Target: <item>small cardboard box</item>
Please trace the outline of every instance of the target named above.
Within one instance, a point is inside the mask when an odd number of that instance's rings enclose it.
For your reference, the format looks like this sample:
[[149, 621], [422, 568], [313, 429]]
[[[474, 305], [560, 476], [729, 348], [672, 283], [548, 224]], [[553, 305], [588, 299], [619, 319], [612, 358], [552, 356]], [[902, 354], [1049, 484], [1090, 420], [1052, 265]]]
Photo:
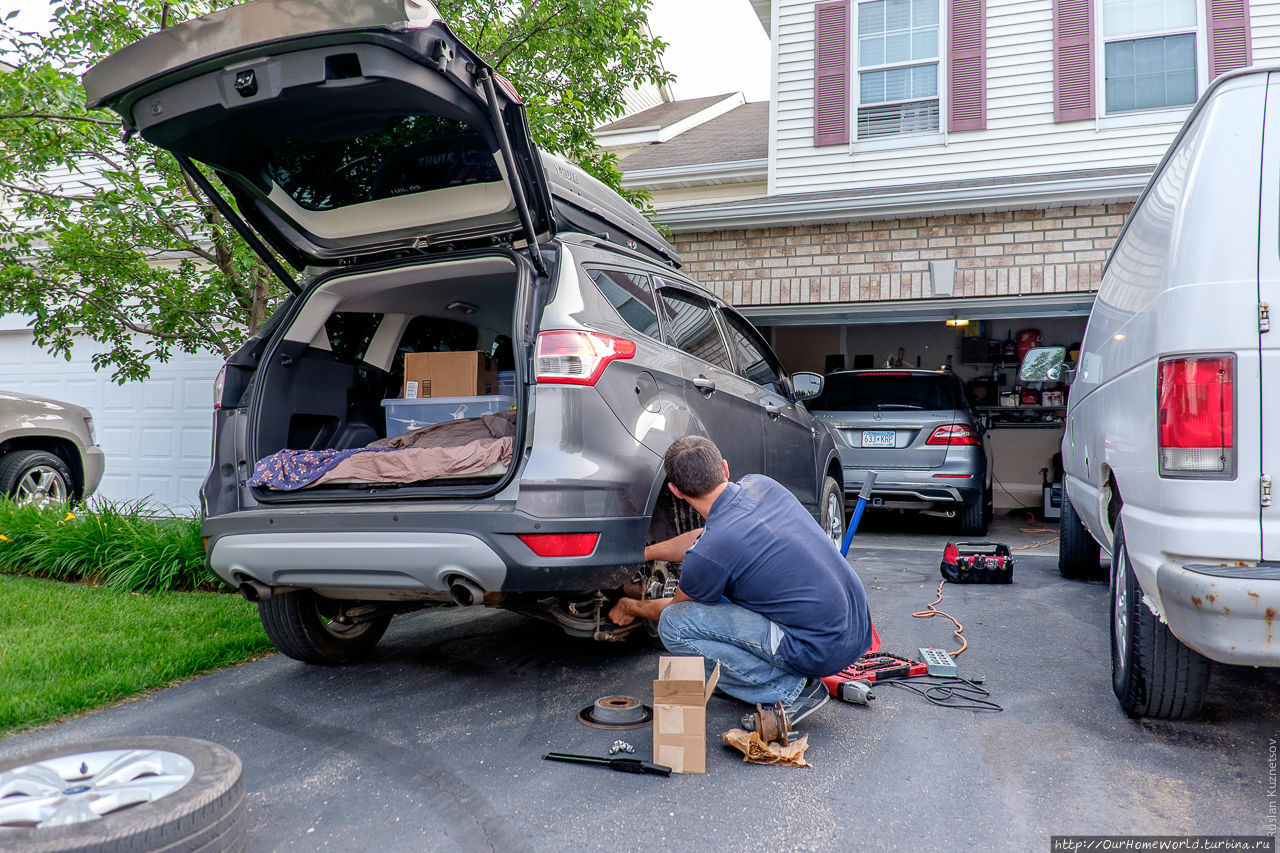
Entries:
[[704, 659], [700, 656], [660, 656], [658, 678], [654, 683], [653, 762], [673, 768], [674, 773], [704, 773], [706, 746], [706, 705], [718, 681], [720, 668], [718, 660], [710, 677], [705, 676]]
[[404, 386], [401, 397], [408, 399], [435, 397], [464, 397], [494, 395], [498, 393], [497, 365], [489, 354], [477, 351], [459, 351], [455, 352], [436, 352], [406, 353], [404, 360]]

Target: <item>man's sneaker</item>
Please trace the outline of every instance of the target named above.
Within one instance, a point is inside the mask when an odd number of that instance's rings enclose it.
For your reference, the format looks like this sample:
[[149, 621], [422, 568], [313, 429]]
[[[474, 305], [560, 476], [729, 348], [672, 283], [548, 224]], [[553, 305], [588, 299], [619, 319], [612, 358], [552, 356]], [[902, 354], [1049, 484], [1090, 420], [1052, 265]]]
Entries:
[[811, 677], [807, 679], [798, 696], [791, 702], [784, 706], [789, 721], [792, 728], [823, 705], [830, 699], [830, 694], [825, 685], [820, 679]]

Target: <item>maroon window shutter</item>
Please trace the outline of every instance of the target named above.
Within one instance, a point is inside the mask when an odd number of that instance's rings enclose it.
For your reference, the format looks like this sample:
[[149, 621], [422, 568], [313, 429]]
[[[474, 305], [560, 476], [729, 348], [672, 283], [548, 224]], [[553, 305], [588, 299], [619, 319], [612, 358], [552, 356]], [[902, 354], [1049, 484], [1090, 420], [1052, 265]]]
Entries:
[[1093, 0], [1053, 0], [1054, 84], [1054, 121], [1059, 122], [1091, 119], [1095, 116], [1094, 97]]
[[850, 0], [817, 3], [815, 10], [815, 105], [814, 146], [848, 144], [850, 137], [850, 78], [852, 72], [850, 50]]
[[949, 116], [948, 129], [952, 131], [982, 130], [986, 127], [985, 58], [985, 14], [986, 0], [949, 0], [948, 66], [949, 70], [948, 93]]
[[1207, 0], [1209, 76], [1211, 80], [1228, 71], [1251, 65], [1251, 44], [1248, 0]]

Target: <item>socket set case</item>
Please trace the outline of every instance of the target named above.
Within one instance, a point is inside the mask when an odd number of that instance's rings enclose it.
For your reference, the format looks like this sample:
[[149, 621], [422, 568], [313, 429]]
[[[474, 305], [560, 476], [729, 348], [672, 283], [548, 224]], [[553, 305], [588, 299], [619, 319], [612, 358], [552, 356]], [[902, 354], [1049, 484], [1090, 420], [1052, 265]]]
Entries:
[[1009, 547], [1000, 543], [963, 543], [950, 543], [946, 546], [940, 566], [941, 575], [945, 580], [955, 583], [1007, 584], [1012, 582], [1013, 560]]

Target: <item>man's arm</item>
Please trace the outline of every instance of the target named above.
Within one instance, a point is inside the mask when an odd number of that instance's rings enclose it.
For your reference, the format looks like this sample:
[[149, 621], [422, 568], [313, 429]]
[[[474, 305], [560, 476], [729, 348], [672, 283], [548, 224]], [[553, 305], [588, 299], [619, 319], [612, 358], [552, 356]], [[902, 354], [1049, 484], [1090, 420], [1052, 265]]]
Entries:
[[646, 562], [656, 560], [668, 562], [679, 562], [683, 560], [687, 552], [703, 532], [703, 527], [690, 531], [668, 540], [647, 546], [644, 551], [644, 558]]
[[660, 618], [661, 612], [668, 606], [674, 603], [694, 600], [677, 587], [673, 597], [669, 598], [641, 600], [625, 597], [621, 598], [612, 608], [609, 614], [609, 618], [615, 625], [622, 626], [629, 625], [637, 618], [641, 618], [656, 621]]

